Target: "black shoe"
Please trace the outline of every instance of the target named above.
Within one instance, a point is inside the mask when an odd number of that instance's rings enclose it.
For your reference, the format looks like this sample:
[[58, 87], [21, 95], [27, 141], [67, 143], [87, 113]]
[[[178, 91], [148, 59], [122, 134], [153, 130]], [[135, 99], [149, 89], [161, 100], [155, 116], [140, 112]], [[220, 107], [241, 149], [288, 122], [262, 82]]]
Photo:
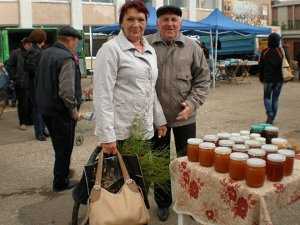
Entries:
[[47, 139], [45, 135], [39, 135], [36, 139], [39, 141], [46, 141]]
[[167, 220], [169, 216], [169, 208], [159, 208], [157, 213], [157, 217], [158, 215], [159, 220], [163, 222]]
[[269, 124], [271, 124], [272, 126], [273, 122], [273, 118], [269, 116], [268, 117], [266, 123]]
[[49, 132], [46, 128], [43, 133], [44, 136], [46, 137], [50, 137], [50, 136]]
[[72, 180], [70, 180], [66, 185], [58, 187], [53, 186], [53, 192], [60, 192], [72, 189], [73, 188], [78, 184], [78, 181]]

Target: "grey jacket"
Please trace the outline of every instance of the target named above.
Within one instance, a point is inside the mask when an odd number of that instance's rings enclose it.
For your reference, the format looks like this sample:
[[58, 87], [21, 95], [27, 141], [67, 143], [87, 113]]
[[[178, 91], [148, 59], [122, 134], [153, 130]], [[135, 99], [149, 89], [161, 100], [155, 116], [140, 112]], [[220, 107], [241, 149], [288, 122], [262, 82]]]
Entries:
[[118, 36], [105, 43], [99, 51], [96, 58], [96, 64], [94, 76], [94, 95], [93, 95], [96, 120], [96, 134], [100, 143], [108, 143], [129, 138], [131, 134], [131, 128], [135, 119], [139, 118], [143, 124], [143, 139], [151, 139], [154, 134], [154, 129], [153, 124], [158, 127], [166, 124], [166, 120], [156, 94], [155, 86], [158, 74], [157, 65], [157, 58], [154, 50], [144, 38], [144, 54], [140, 53], [131, 42], [130, 43], [121, 31]]
[[[156, 51], [158, 59], [158, 78], [156, 86], [157, 94], [167, 120], [169, 127], [174, 127], [187, 125], [196, 122], [196, 111], [199, 106], [203, 104], [207, 96], [210, 83], [210, 75], [207, 63], [203, 52], [200, 46], [193, 40], [180, 33], [177, 39], [173, 43], [168, 44], [162, 40], [159, 33], [147, 36], [147, 39]], [[184, 101], [193, 108], [193, 114], [187, 121], [177, 121], [176, 118], [178, 114], [183, 109], [181, 105]]]

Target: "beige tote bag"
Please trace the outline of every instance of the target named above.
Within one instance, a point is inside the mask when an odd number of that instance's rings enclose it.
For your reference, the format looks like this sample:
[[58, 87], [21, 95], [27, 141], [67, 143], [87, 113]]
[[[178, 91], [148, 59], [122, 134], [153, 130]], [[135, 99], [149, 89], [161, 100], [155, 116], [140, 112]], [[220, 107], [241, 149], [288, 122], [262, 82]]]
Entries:
[[293, 74], [290, 66], [287, 60], [285, 52], [283, 48], [281, 48], [281, 52], [283, 56], [282, 69], [283, 79], [286, 83], [287, 82], [294, 79], [294, 75]]
[[[118, 151], [117, 155], [120, 166], [124, 180], [124, 184], [118, 193], [114, 194], [109, 192], [101, 187], [102, 172], [103, 162], [103, 151], [101, 151], [99, 155], [98, 165], [96, 175], [96, 179], [95, 184], [91, 192], [89, 202], [89, 206], [87, 218], [89, 221], [89, 225], [145, 225], [149, 223], [150, 218], [149, 213], [144, 203], [143, 197], [140, 190], [138, 186], [130, 177], [122, 157]], [[83, 224], [87, 221], [86, 219]]]

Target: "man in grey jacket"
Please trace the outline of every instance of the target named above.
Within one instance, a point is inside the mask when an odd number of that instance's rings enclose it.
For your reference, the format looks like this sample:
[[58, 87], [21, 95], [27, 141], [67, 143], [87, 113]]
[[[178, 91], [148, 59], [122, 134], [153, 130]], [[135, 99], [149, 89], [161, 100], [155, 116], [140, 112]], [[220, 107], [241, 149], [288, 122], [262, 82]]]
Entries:
[[[185, 36], [180, 32], [181, 26], [181, 19], [182, 13], [181, 9], [173, 6], [163, 6], [157, 10], [157, 15], [158, 19], [157, 24], [159, 32], [147, 37], [149, 43], [153, 46], [156, 51], [158, 59], [158, 78], [156, 88], [159, 100], [161, 104], [168, 123], [168, 130], [167, 135], [163, 138], [154, 137], [154, 149], [163, 150], [167, 149], [169, 152], [170, 146], [170, 134], [172, 129], [174, 134], [177, 153], [178, 156], [186, 155], [186, 151], [187, 139], [196, 137], [196, 114], [197, 110], [204, 102], [208, 93], [210, 79], [208, 66], [203, 52], [200, 46], [193, 40]], [[155, 184], [155, 200], [159, 207], [158, 216], [161, 221], [167, 220], [169, 213], [169, 208], [172, 202], [170, 186], [170, 181], [168, 184], [160, 185]]]

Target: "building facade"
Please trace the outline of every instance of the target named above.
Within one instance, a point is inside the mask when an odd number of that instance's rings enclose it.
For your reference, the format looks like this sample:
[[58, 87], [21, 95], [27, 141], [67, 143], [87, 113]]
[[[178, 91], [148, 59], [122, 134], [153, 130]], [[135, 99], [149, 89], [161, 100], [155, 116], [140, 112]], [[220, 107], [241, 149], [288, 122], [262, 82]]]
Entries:
[[298, 0], [296, 1], [275, 1], [272, 6], [272, 15], [273, 13], [272, 24], [275, 26], [281, 26], [282, 31], [282, 35], [284, 42], [288, 49], [291, 58], [294, 59], [297, 54], [299, 54], [300, 50], [300, 1]]

